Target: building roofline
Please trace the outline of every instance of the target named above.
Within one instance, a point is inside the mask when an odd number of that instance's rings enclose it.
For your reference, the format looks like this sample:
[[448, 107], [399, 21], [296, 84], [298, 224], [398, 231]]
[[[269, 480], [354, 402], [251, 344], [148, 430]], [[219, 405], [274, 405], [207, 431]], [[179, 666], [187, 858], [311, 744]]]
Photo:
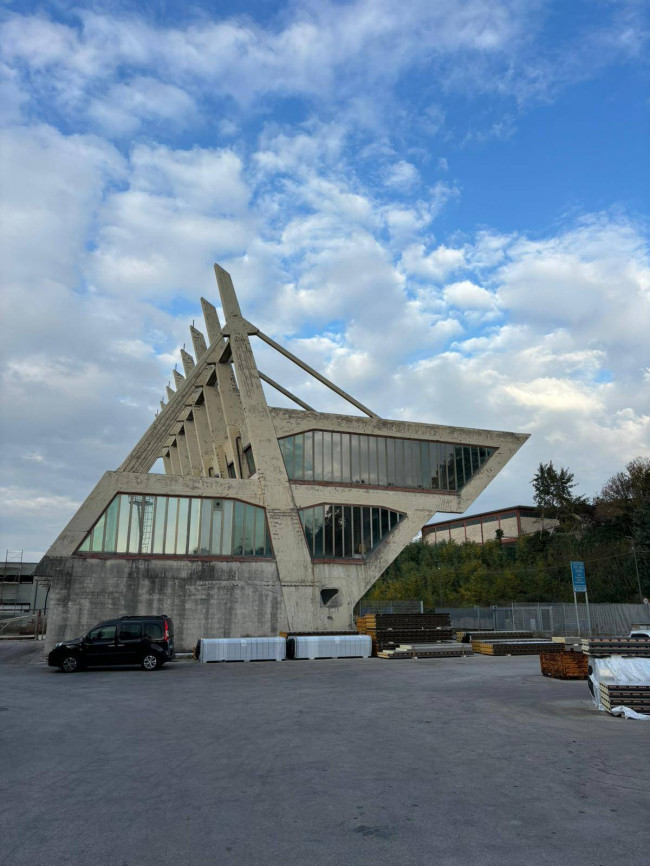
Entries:
[[537, 506], [523, 505], [514, 505], [479, 513], [475, 513], [470, 515], [462, 515], [458, 517], [427, 524], [422, 527], [423, 534], [428, 534], [435, 528], [441, 528], [453, 525], [462, 525], [464, 521], [495, 515], [499, 515], [508, 512], [516, 511], [520, 512], [525, 511], [531, 511], [538, 512]]

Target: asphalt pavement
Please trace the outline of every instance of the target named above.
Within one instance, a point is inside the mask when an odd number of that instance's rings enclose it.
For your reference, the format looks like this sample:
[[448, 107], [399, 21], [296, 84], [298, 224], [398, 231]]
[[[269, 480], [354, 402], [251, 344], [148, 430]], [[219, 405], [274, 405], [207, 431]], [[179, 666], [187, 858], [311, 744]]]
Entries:
[[132, 668], [65, 674], [43, 665], [38, 644], [2, 641], [0, 647], [0, 862], [4, 866], [321, 866], [540, 866], [546, 864], [647, 866], [650, 861], [650, 723], [615, 718], [594, 709], [585, 682], [562, 682], [541, 677], [537, 657], [406, 660], [359, 659], [213, 664], [177, 662], [151, 673]]

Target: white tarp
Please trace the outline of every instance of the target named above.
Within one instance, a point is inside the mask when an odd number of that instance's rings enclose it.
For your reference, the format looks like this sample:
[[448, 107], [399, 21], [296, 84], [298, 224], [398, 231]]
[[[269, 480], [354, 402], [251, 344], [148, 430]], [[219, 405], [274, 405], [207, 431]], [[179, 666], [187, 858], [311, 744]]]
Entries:
[[[589, 679], [591, 683], [593, 700], [598, 710], [605, 710], [600, 697], [600, 684], [633, 686], [638, 685], [650, 686], [650, 658], [623, 657], [617, 654], [602, 658], [589, 657]], [[638, 713], [630, 707], [612, 707], [611, 713], [615, 715], [623, 715], [627, 718], [650, 720], [650, 715]]]
[[286, 639], [281, 637], [249, 637], [245, 638], [200, 639], [198, 657], [200, 662], [250, 661], [257, 660], [274, 660], [278, 661], [286, 659]]
[[299, 659], [360, 657], [366, 658], [371, 656], [372, 650], [372, 638], [368, 635], [322, 635], [318, 636], [297, 636], [290, 638], [294, 643], [294, 658]]

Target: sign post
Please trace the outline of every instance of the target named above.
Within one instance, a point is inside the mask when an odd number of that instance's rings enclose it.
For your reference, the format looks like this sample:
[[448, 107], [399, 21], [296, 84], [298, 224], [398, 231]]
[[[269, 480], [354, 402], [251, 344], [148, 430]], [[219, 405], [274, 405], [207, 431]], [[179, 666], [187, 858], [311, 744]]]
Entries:
[[584, 592], [585, 596], [588, 629], [590, 636], [592, 632], [589, 607], [588, 596], [586, 582], [586, 576], [584, 562], [580, 561], [571, 561], [570, 563], [574, 596], [574, 600], [577, 626], [579, 635], [581, 634], [580, 627], [577, 597], [577, 592]]

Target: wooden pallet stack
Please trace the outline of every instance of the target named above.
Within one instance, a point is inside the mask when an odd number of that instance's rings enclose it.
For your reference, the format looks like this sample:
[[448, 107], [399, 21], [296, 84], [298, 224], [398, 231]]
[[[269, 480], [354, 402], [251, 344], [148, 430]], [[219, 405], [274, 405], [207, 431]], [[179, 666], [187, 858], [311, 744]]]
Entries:
[[450, 616], [447, 612], [439, 614], [370, 614], [357, 618], [356, 623], [358, 633], [371, 635], [373, 647], [373, 656], [386, 650], [395, 650], [400, 644], [433, 643], [452, 640], [453, 634], [450, 625]]
[[581, 652], [562, 649], [562, 651], [540, 652], [540, 663], [541, 673], [545, 676], [552, 678], [565, 680], [576, 679], [585, 680], [588, 676], [588, 657]]
[[491, 641], [486, 640], [472, 641], [472, 646], [475, 653], [495, 656], [540, 654], [541, 652], [556, 653], [562, 652], [562, 645], [548, 640], [536, 639], [513, 640]]
[[613, 685], [602, 683], [600, 685], [600, 696], [604, 707], [610, 712], [613, 707], [622, 706], [630, 708], [641, 714], [650, 714], [650, 686], [638, 685]]
[[612, 655], [619, 655], [627, 657], [635, 657], [650, 658], [650, 640], [644, 639], [621, 637], [595, 638], [582, 638], [581, 645], [582, 652], [593, 657], [604, 657]]

